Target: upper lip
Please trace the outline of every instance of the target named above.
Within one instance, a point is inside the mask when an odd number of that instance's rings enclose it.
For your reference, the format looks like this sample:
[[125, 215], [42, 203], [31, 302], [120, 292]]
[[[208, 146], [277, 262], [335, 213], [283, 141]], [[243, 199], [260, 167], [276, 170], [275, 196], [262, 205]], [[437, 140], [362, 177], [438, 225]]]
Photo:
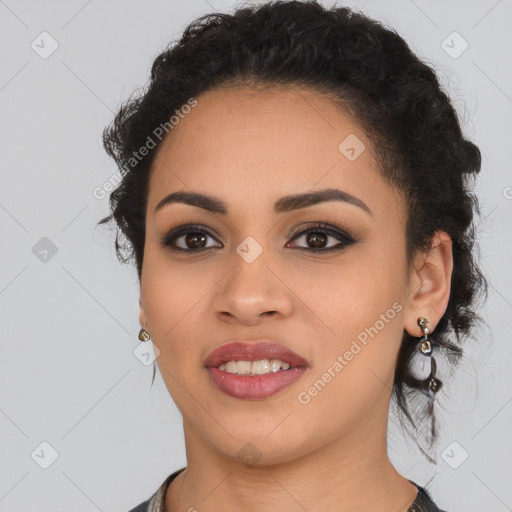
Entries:
[[205, 367], [217, 367], [221, 364], [230, 361], [254, 361], [268, 359], [276, 359], [289, 364], [293, 367], [304, 367], [308, 366], [307, 360], [288, 348], [268, 340], [260, 340], [256, 341], [239, 341], [227, 343], [216, 348], [208, 355], [204, 362]]

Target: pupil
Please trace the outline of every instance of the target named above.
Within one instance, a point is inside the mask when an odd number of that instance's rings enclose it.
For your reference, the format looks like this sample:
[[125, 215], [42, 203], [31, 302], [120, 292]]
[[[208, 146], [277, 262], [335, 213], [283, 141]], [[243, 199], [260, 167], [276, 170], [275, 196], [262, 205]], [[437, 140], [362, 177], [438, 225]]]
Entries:
[[[206, 239], [206, 235], [199, 233], [192, 233], [194, 234], [189, 234], [186, 238], [186, 243], [193, 246], [193, 247], [198, 248], [204, 247], [204, 243]], [[196, 240], [200, 240], [199, 244]]]
[[308, 233], [307, 240], [308, 243], [313, 243], [314, 247], [321, 248], [325, 246], [326, 238], [325, 234], [316, 232]]

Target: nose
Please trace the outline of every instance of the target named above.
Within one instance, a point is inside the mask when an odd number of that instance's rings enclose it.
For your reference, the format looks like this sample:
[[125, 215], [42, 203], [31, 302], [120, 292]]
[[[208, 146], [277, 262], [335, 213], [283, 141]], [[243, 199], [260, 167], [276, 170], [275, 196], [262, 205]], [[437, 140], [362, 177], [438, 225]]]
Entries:
[[233, 324], [258, 325], [266, 318], [284, 318], [290, 315], [293, 309], [292, 294], [285, 281], [274, 268], [269, 267], [263, 254], [250, 264], [236, 254], [233, 266], [221, 284], [213, 298], [212, 305], [213, 312], [217, 319]]

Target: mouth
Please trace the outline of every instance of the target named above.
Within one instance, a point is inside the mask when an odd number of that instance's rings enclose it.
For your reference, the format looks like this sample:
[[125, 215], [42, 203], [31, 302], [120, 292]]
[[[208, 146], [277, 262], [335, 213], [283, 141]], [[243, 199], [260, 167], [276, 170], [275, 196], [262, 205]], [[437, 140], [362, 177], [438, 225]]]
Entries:
[[223, 345], [211, 352], [204, 362], [213, 383], [220, 391], [232, 397], [242, 399], [261, 399], [275, 394], [297, 381], [306, 371], [309, 365], [307, 360], [286, 347], [265, 340], [256, 342], [236, 342]]

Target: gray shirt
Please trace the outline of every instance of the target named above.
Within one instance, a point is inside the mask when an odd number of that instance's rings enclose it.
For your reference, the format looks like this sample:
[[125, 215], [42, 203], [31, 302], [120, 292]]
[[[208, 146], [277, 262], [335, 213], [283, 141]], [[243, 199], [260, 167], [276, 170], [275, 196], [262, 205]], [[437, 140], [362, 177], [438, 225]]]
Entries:
[[[185, 468], [181, 468], [168, 476], [150, 498], [128, 512], [173, 512], [167, 510], [165, 507], [165, 497], [168, 486], [178, 474], [185, 470]], [[409, 508], [407, 512], [446, 512], [446, 511], [439, 509], [433, 501], [427, 490], [410, 481], [419, 489], [417, 495], [413, 503]]]

